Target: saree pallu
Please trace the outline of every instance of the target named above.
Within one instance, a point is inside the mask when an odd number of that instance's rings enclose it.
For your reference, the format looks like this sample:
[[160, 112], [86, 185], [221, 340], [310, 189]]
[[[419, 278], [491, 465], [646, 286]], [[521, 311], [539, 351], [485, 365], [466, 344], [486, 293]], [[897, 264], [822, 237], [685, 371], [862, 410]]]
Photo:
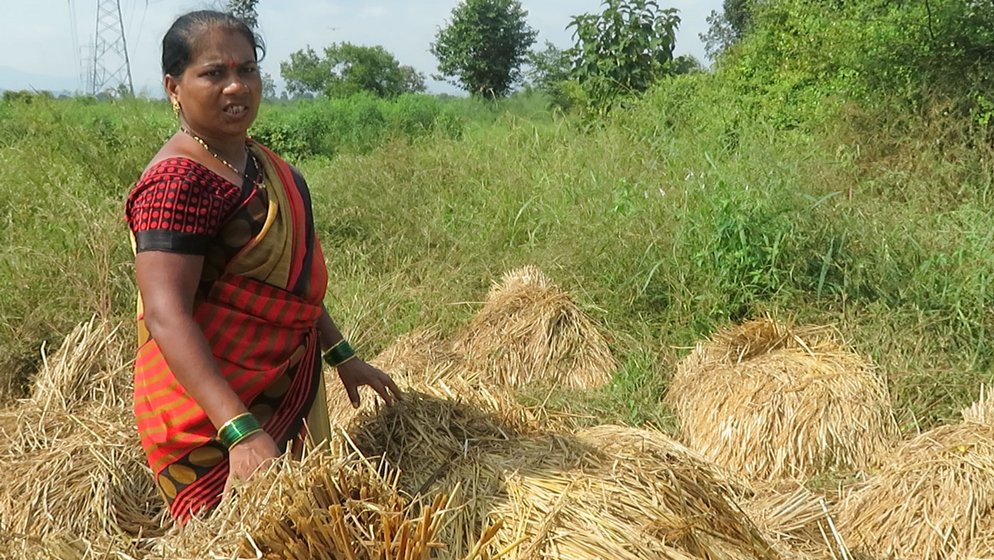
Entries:
[[[327, 419], [317, 327], [327, 282], [323, 255], [314, 233], [307, 186], [284, 161], [257, 143], [250, 148], [262, 166], [265, 186], [257, 194], [267, 199], [259, 232], [250, 236], [236, 213], [218, 237], [238, 243], [238, 248], [195, 300], [193, 315], [208, 342], [221, 374], [281, 449], [301, 434], [306, 419], [321, 436], [327, 434]], [[227, 449], [218, 441], [216, 429], [203, 410], [176, 379], [157, 344], [145, 328], [140, 294], [138, 311], [139, 343], [135, 368], [135, 412], [141, 442], [158, 485], [177, 521], [184, 524], [191, 516], [214, 508], [219, 503], [229, 472]]]

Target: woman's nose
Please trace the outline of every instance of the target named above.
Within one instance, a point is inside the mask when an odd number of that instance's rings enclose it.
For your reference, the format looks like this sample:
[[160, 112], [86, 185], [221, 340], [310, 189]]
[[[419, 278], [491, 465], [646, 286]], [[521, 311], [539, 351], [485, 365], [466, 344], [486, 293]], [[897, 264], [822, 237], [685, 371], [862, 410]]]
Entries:
[[225, 91], [231, 93], [237, 93], [243, 90], [248, 88], [243, 78], [236, 73], [229, 81], [225, 87]]

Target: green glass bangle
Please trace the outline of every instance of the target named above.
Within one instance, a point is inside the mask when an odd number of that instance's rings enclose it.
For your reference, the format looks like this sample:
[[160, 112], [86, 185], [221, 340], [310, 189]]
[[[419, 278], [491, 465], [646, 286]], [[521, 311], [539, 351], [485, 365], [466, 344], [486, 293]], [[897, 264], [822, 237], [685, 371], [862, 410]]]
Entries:
[[329, 365], [336, 367], [350, 360], [355, 357], [355, 352], [346, 340], [342, 339], [323, 355], [323, 360]]
[[248, 437], [262, 430], [262, 428], [258, 420], [252, 413], [246, 412], [231, 419], [222, 426], [218, 432], [218, 437], [222, 444], [229, 449], [230, 449]]

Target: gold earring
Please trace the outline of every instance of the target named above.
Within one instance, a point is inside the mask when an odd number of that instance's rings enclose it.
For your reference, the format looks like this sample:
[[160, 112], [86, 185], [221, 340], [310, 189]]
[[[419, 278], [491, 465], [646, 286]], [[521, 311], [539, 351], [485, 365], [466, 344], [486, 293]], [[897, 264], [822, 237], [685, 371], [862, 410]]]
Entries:
[[179, 116], [180, 118], [181, 108], [180, 102], [176, 98], [172, 98], [171, 103], [174, 114], [178, 120]]

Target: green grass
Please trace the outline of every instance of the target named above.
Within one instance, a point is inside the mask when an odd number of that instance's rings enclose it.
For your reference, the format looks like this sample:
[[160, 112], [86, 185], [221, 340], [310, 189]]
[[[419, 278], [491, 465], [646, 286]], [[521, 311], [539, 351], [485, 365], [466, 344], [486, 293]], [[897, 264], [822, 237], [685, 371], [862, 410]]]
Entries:
[[[857, 350], [872, 357], [888, 377], [905, 428], [925, 427], [951, 418], [990, 381], [994, 350], [989, 342], [994, 218], [990, 214], [991, 154], [965, 135], [935, 144], [934, 133], [960, 124], [907, 114], [899, 124], [869, 115], [841, 114], [807, 127], [788, 127], [745, 111], [706, 75], [669, 81], [628, 110], [597, 121], [554, 118], [535, 96], [495, 105], [466, 100], [407, 98], [388, 103], [362, 98], [271, 106], [261, 115], [258, 136], [288, 150], [311, 184], [317, 226], [331, 274], [327, 304], [363, 353], [373, 354], [410, 329], [430, 326], [451, 332], [470, 319], [492, 282], [509, 269], [535, 263], [568, 291], [603, 328], [622, 365], [610, 386], [598, 391], [538, 393], [524, 396], [597, 421], [670, 427], [673, 420], [659, 402], [676, 363], [694, 343], [718, 327], [762, 313], [838, 326]], [[122, 204], [129, 185], [173, 126], [164, 102], [107, 103], [37, 100], [0, 103], [0, 366], [11, 396], [29, 379], [43, 342], [53, 345], [77, 323], [96, 313], [128, 324], [133, 313], [134, 286]]]

